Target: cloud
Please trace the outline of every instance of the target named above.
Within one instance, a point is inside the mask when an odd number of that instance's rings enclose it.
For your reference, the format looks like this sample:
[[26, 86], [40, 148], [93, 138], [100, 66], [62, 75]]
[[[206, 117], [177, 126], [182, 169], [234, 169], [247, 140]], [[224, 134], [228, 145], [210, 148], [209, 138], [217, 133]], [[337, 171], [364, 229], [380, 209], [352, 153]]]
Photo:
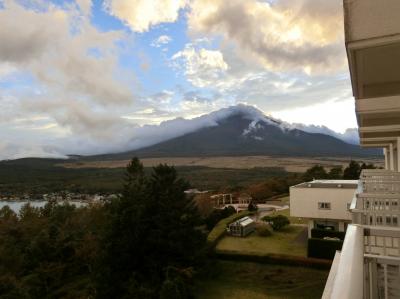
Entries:
[[172, 38], [170, 36], [166, 35], [161, 35], [151, 43], [151, 46], [154, 47], [158, 48], [171, 42], [172, 40]]
[[313, 133], [318, 133], [332, 136], [339, 139], [351, 144], [355, 144], [358, 145], [359, 143], [359, 138], [358, 129], [356, 128], [351, 128], [347, 129], [344, 133], [336, 132], [332, 130], [325, 126], [297, 124], [293, 124], [289, 124], [287, 125], [288, 127], [298, 129], [306, 132]]
[[[11, 2], [6, 2], [4, 8], [0, 10], [0, 60], [3, 73], [12, 70], [15, 74], [15, 87], [12, 79], [8, 81], [9, 90], [3, 89], [1, 96], [2, 101], [1, 105], [9, 113], [0, 122], [21, 114], [31, 118], [43, 114], [52, 118], [58, 126], [70, 129], [72, 134], [82, 134], [90, 138], [102, 138], [115, 136], [113, 129], [124, 126], [126, 121], [119, 117], [118, 109], [123, 109], [132, 104], [135, 98], [132, 88], [133, 74], [128, 74], [118, 66], [118, 43], [124, 42], [125, 34], [118, 31], [101, 32], [90, 24], [89, 17], [81, 12], [89, 13], [91, 1], [79, 1], [79, 9], [74, 5], [59, 7], [48, 3], [39, 10], [30, 8]], [[17, 23], [16, 20], [25, 20]]]
[[[8, 131], [9, 137], [7, 142], [0, 143], [0, 159], [4, 159], [17, 158], [29, 156], [42, 157], [65, 157], [69, 154], [97, 154], [114, 152], [118, 152], [142, 148], [148, 146], [193, 132], [204, 128], [217, 126], [220, 121], [228, 117], [239, 113], [251, 121], [247, 134], [252, 130], [256, 130], [259, 122], [266, 122], [270, 124], [278, 126], [284, 130], [300, 129], [307, 132], [327, 134], [343, 140], [347, 142], [357, 144], [357, 133], [356, 129], [352, 129], [342, 134], [336, 132], [326, 127], [322, 126], [295, 124], [288, 123], [269, 116], [265, 116], [263, 112], [252, 106], [242, 104], [220, 109], [216, 111], [188, 119], [180, 117], [170, 120], [163, 121], [159, 124], [152, 125], [132, 126], [123, 125], [119, 128], [114, 126], [115, 134], [120, 135], [112, 142], [107, 142], [107, 140], [101, 139], [94, 140], [85, 138], [84, 135], [71, 136], [61, 133], [59, 136], [47, 137], [39, 132], [40, 128], [32, 129], [26, 134], [26, 125], [33, 126], [37, 124], [37, 122], [31, 123], [27, 120], [21, 120], [25, 127], [25, 130], [13, 128]], [[109, 124], [106, 119], [94, 119], [91, 115], [86, 121], [97, 123], [104, 121], [104, 128], [106, 131]], [[155, 109], [147, 109], [144, 111], [139, 111], [139, 115], [151, 115], [156, 112]], [[42, 118], [41, 123], [45, 125], [49, 121]], [[65, 120], [70, 124], [74, 120]], [[189, 111], [192, 111], [193, 107], [189, 107]], [[171, 112], [166, 115], [171, 116]], [[52, 128], [52, 130], [57, 130], [57, 128]], [[207, 107], [211, 109], [212, 105]]]
[[217, 50], [210, 50], [203, 48], [198, 49], [192, 44], [187, 44], [183, 50], [176, 53], [172, 56], [172, 60], [175, 66], [183, 70], [187, 80], [197, 87], [204, 87], [212, 85], [219, 79], [223, 77], [225, 72], [228, 68], [228, 64], [224, 61], [223, 54]]
[[109, 0], [105, 2], [105, 9], [112, 15], [120, 19], [131, 28], [134, 32], [144, 32], [149, 30], [153, 26], [163, 23], [170, 23], [175, 22], [178, 18], [180, 9], [184, 8], [186, 4], [186, 0]]
[[213, 35], [221, 38], [227, 43], [233, 44], [243, 59], [259, 61], [269, 70], [280, 71], [287, 71], [300, 70], [306, 73], [324, 73], [344, 69], [346, 61], [344, 47], [341, 0], [301, 0], [297, 1], [279, 0], [271, 2], [252, 0], [243, 1], [239, 0], [226, 1], [222, 0], [195, 0], [191, 2], [188, 21], [191, 34], [205, 36]]

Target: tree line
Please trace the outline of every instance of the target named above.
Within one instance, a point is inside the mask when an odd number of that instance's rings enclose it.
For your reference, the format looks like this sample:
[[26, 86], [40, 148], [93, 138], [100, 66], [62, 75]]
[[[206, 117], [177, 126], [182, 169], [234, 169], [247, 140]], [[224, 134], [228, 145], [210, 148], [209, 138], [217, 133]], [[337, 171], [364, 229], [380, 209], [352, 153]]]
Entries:
[[123, 192], [119, 198], [108, 201], [103, 204], [79, 208], [66, 204], [61, 205], [51, 201], [44, 208], [34, 208], [26, 204], [17, 216], [10, 208], [5, 207], [0, 210], [0, 298], [14, 299], [43, 298], [170, 298], [193, 298], [193, 274], [202, 266], [205, 256], [205, 235], [201, 227], [203, 222], [190, 198], [183, 193], [188, 187], [188, 182], [178, 177], [175, 169], [166, 165], [155, 166], [150, 174], [145, 174], [143, 166], [135, 157], [126, 168]]
[[329, 171], [326, 171], [324, 167], [320, 165], [316, 165], [310, 168], [303, 174], [302, 179], [305, 181], [310, 181], [314, 179], [342, 179], [355, 180], [359, 179], [361, 171], [364, 169], [376, 169], [377, 167], [372, 164], [367, 164], [363, 162], [360, 163], [356, 161], [351, 160], [346, 168], [339, 166], [332, 167]]

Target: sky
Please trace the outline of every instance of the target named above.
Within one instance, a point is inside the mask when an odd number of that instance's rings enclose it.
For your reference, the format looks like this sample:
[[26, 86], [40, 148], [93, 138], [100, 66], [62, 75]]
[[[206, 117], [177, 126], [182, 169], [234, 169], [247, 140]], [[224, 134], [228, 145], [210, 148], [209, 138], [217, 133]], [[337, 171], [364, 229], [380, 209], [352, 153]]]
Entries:
[[172, 124], [180, 123], [180, 118], [194, 118], [224, 108], [240, 104], [253, 106], [265, 113], [286, 122], [328, 127], [339, 133], [357, 126], [344, 44], [342, 1], [337, 0], [87, 0], [0, 0], [0, 160], [29, 156], [48, 157], [61, 157], [67, 154], [91, 154], [126, 150], [153, 134], [177, 134], [170, 131], [158, 131], [156, 125], [177, 130]]

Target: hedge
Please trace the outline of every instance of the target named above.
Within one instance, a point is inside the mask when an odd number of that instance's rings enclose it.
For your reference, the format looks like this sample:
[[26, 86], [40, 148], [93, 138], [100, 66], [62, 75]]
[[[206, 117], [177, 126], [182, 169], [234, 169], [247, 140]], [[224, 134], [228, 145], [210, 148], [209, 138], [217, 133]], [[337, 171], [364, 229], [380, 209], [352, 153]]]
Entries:
[[246, 211], [242, 211], [240, 212], [232, 215], [226, 218], [219, 221], [211, 231], [208, 235], [207, 240], [208, 246], [212, 249], [216, 246], [220, 239], [225, 235], [227, 226], [231, 223], [243, 217], [253, 214], [252, 212]]
[[344, 240], [345, 236], [345, 232], [341, 232], [337, 231], [327, 230], [315, 228], [314, 227], [311, 231], [311, 237], [313, 238], [317, 238], [322, 239], [325, 237], [335, 238], [339, 238], [340, 240]]
[[343, 241], [341, 240], [327, 240], [315, 238], [311, 238], [309, 239], [308, 240], [308, 249], [307, 256], [313, 258], [328, 259], [333, 260], [335, 254], [337, 250], [341, 250], [342, 249]]
[[216, 253], [216, 257], [219, 259], [226, 260], [239, 261], [252, 262], [270, 264], [274, 264], [292, 266], [306, 267], [318, 269], [330, 269], [332, 262], [326, 259], [310, 258], [308, 257], [294, 256], [282, 254], [275, 254], [271, 253], [265, 254], [251, 254], [239, 253], [225, 250], [223, 251], [218, 250]]

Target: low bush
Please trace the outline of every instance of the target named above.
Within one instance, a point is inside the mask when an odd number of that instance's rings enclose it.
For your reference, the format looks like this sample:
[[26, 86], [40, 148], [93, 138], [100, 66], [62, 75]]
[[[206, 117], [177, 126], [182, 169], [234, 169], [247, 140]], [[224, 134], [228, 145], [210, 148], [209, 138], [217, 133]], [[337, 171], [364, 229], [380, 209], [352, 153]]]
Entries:
[[282, 265], [307, 267], [319, 269], [330, 269], [332, 261], [327, 260], [317, 259], [313, 258], [296, 256], [292, 256], [283, 254], [276, 254], [270, 253], [262, 255], [231, 252], [226, 251], [222, 252], [218, 251], [216, 255], [219, 259], [224, 260], [239, 261], [260, 263]]
[[212, 230], [217, 223], [221, 220], [231, 215], [236, 214], [236, 210], [233, 206], [229, 206], [222, 209], [214, 209], [209, 216], [205, 219], [205, 223], [207, 227], [208, 230]]
[[251, 201], [248, 206], [248, 211], [253, 211], [253, 212], [258, 210], [258, 208], [256, 204], [252, 201]]
[[278, 231], [282, 229], [284, 227], [290, 224], [289, 218], [283, 215], [275, 215], [273, 216], [265, 216], [261, 219], [271, 225], [274, 231]]
[[260, 225], [256, 227], [256, 231], [259, 236], [266, 237], [271, 236], [272, 234], [271, 230], [270, 230], [268, 225]]

